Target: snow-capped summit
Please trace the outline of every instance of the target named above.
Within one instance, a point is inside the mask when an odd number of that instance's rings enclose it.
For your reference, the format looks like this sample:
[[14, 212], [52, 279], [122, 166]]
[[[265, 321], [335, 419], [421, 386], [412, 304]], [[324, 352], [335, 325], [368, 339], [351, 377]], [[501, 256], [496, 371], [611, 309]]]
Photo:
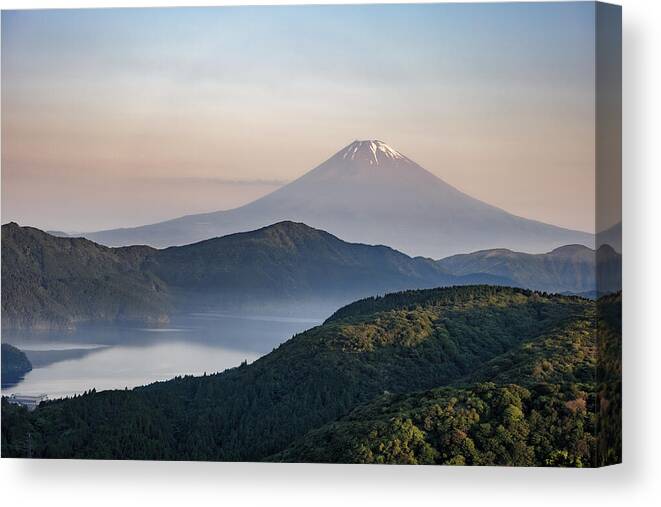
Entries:
[[336, 155], [344, 159], [355, 160], [363, 160], [367, 162], [371, 165], [379, 165], [381, 160], [386, 159], [396, 160], [399, 159], [407, 159], [402, 154], [385, 143], [379, 140], [356, 140]]

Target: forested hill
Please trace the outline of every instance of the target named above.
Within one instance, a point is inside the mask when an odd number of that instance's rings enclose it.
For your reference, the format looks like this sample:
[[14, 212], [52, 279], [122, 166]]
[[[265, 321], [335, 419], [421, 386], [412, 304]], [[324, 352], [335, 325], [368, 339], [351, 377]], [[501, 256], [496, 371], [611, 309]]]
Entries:
[[55, 237], [40, 230], [11, 223], [2, 226], [2, 327], [70, 327], [81, 321], [140, 321], [155, 323], [167, 320], [169, 314], [185, 305], [224, 304], [249, 304], [263, 309], [267, 304], [318, 301], [327, 312], [359, 297], [396, 290], [471, 283], [509, 284], [508, 280], [493, 275], [457, 276], [447, 274], [431, 260], [409, 257], [388, 247], [347, 243], [325, 232], [292, 222], [282, 222], [256, 231], [235, 234], [190, 245], [159, 250], [143, 246], [108, 248], [85, 239]]
[[621, 293], [601, 297], [586, 318], [572, 319], [552, 332], [526, 341], [482, 364], [449, 387], [410, 393], [385, 393], [366, 404], [360, 405], [346, 416], [310, 432], [282, 452], [270, 457], [270, 461], [418, 464], [557, 466], [581, 467], [613, 464], [621, 461], [622, 404], [621, 398]]
[[409, 288], [420, 288], [480, 282], [506, 284], [511, 281], [502, 277], [486, 274], [456, 276], [447, 273], [430, 259], [412, 258], [387, 246], [348, 243], [324, 231], [312, 228], [304, 224], [285, 221], [253, 231], [233, 234], [184, 246], [167, 248], [150, 257], [149, 270], [173, 287], [198, 291], [230, 291], [234, 297], [237, 293], [258, 294], [267, 298], [293, 297], [298, 298], [320, 297], [337, 298], [344, 304], [359, 297]]
[[[361, 301], [342, 310], [322, 325], [301, 333], [254, 363], [209, 376], [179, 378], [130, 391], [90, 393], [70, 400], [48, 402], [31, 414], [4, 404], [2, 423], [2, 456], [22, 456], [27, 431], [31, 436], [34, 456], [95, 458], [331, 461], [340, 456], [348, 462], [415, 462], [503, 464], [565, 464], [577, 466], [595, 463], [594, 407], [595, 303], [576, 297], [553, 296], [517, 289], [481, 286], [405, 292]], [[415, 448], [414, 461], [402, 458], [407, 454], [386, 451], [402, 445], [401, 435], [409, 435]], [[454, 386], [424, 394], [417, 391]], [[348, 427], [339, 435], [334, 429]], [[487, 382], [508, 383], [499, 387]]]
[[3, 390], [7, 386], [13, 385], [22, 379], [25, 374], [32, 370], [32, 365], [24, 352], [13, 346], [6, 343], [1, 343], [1, 366], [0, 375]]
[[97, 320], [135, 320], [152, 322], [165, 321], [171, 306], [164, 284], [154, 276], [142, 269], [143, 260], [154, 250], [147, 247], [108, 248], [81, 238], [63, 238], [52, 236], [40, 230], [11, 223], [2, 226], [2, 327], [37, 327], [70, 326], [80, 321]]

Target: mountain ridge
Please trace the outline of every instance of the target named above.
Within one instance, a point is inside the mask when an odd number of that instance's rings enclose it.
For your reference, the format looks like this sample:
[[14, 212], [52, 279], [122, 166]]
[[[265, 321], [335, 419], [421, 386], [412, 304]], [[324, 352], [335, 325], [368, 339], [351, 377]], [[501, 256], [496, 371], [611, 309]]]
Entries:
[[[568, 245], [544, 254], [527, 254], [503, 249], [487, 250], [445, 258], [437, 261], [422, 257], [411, 257], [388, 246], [346, 242], [327, 232], [297, 222], [283, 221], [257, 230], [208, 239], [192, 244], [159, 250], [143, 245], [109, 248], [83, 238], [53, 236], [36, 229], [11, 223], [2, 226], [3, 244], [3, 327], [70, 327], [85, 321], [140, 321], [155, 325], [166, 322], [171, 313], [200, 305], [235, 305], [232, 309], [251, 310], [257, 302], [275, 312], [286, 311], [293, 302], [321, 316], [354, 299], [399, 290], [482, 283], [523, 287], [549, 292], [595, 294], [597, 290], [595, 252], [580, 245]], [[621, 257], [614, 252], [608, 255], [603, 246], [600, 251], [603, 270], [599, 283], [599, 293], [617, 291], [621, 280]]]
[[598, 290], [602, 294], [621, 290], [621, 255], [607, 245], [603, 245], [596, 251], [582, 245], [563, 245], [549, 252], [540, 254], [532, 254], [504, 249], [483, 250], [475, 252], [455, 255], [436, 261], [444, 270], [455, 275], [480, 272], [508, 278], [517, 286], [538, 290], [553, 292], [590, 293]]
[[158, 250], [147, 246], [105, 247], [83, 238], [55, 237], [40, 230], [11, 223], [2, 226], [2, 326], [7, 327], [71, 327], [86, 321], [141, 321], [156, 325], [167, 321], [171, 313], [194, 308], [217, 307], [274, 309], [278, 311], [291, 305], [325, 314], [354, 299], [395, 290], [482, 282], [508, 285], [508, 280], [492, 275], [455, 276], [445, 272], [430, 259], [412, 258], [389, 247], [348, 243], [328, 233], [295, 222], [282, 222], [250, 232], [234, 234], [189, 245]]
[[112, 249], [83, 238], [57, 237], [31, 227], [22, 227], [14, 222], [2, 225], [2, 327], [29, 328], [69, 327], [78, 322], [93, 320], [118, 320], [157, 323], [166, 321], [171, 304], [160, 282], [141, 270], [141, 261], [153, 248], [137, 246]]

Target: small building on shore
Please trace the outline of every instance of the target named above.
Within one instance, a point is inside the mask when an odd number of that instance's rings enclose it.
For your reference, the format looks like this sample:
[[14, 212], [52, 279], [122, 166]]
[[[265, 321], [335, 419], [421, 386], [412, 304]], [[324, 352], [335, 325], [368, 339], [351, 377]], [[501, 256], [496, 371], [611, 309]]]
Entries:
[[8, 398], [8, 402], [18, 405], [26, 407], [30, 411], [36, 409], [39, 404], [43, 401], [47, 400], [48, 396], [45, 394], [35, 395], [31, 395], [11, 394]]

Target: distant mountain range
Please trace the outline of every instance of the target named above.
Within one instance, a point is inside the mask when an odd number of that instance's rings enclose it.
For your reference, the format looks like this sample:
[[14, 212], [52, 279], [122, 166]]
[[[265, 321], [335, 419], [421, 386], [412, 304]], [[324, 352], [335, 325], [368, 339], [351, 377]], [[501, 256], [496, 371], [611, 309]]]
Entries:
[[159, 250], [143, 246], [108, 248], [83, 238], [64, 238], [52, 236], [40, 230], [11, 223], [2, 226], [2, 323], [4, 327], [68, 327], [84, 321], [141, 321], [154, 324], [165, 322], [172, 311], [208, 306], [259, 309], [263, 311], [295, 306], [302, 312], [315, 311], [323, 315], [356, 298], [395, 290], [476, 283], [508, 284], [509, 280], [489, 274], [455, 276], [444, 272], [433, 260], [409, 257], [388, 247], [347, 243], [325, 232], [292, 222], [283, 222], [251, 232], [235, 234], [190, 245]]
[[622, 254], [622, 223], [618, 222], [612, 226], [602, 231], [597, 233], [596, 237], [596, 241], [598, 246], [607, 245], [614, 249], [614, 250]]
[[[328, 233], [299, 223], [281, 222], [255, 231], [234, 234], [189, 245], [159, 250], [144, 246], [109, 248], [85, 239], [56, 237], [36, 229], [11, 223], [2, 226], [2, 323], [4, 327], [69, 327], [84, 321], [137, 321], [155, 324], [166, 322], [172, 312], [211, 307], [280, 312], [294, 308], [299, 312], [321, 316], [357, 298], [405, 289], [474, 284], [518, 286], [551, 292], [588, 293], [595, 291], [595, 252], [579, 245], [566, 246], [546, 254], [534, 255], [502, 250], [483, 251], [450, 257], [439, 261], [420, 257], [412, 258], [389, 247], [347, 243]], [[621, 257], [613, 252], [610, 258], [609, 271], [602, 288], [619, 289]]]
[[354, 141], [323, 163], [289, 184], [255, 201], [236, 209], [187, 216], [146, 226], [88, 233], [83, 236], [98, 243], [110, 246], [144, 244], [159, 248], [185, 244], [242, 231], [248, 231], [280, 221], [297, 221], [327, 231], [350, 242], [387, 245], [408, 254], [436, 258], [478, 250], [504, 247], [534, 253], [542, 253], [567, 244], [594, 246], [594, 235], [522, 218], [471, 197], [451, 186], [382, 141]]
[[502, 249], [487, 250], [452, 256], [438, 261], [438, 265], [446, 272], [459, 276], [469, 273], [481, 273], [490, 274], [511, 280], [513, 286], [549, 292], [593, 295], [597, 290], [596, 274], [598, 260], [602, 280], [599, 286], [599, 292], [606, 293], [621, 290], [621, 255], [606, 245], [601, 246], [598, 253], [582, 245], [566, 245], [544, 254], [531, 254]]

